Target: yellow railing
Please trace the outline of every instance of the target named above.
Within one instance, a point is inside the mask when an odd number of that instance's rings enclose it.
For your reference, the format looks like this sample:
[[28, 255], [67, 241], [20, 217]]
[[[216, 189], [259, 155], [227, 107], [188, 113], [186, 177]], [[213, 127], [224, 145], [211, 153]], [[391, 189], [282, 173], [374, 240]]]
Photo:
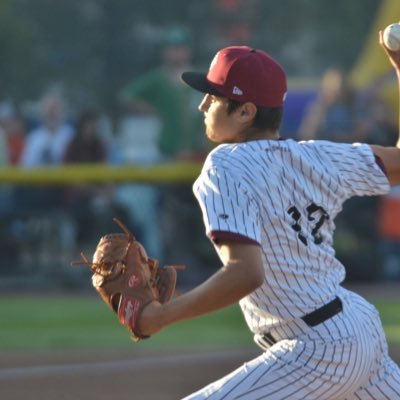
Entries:
[[127, 166], [97, 165], [91, 164], [81, 164], [42, 168], [26, 169], [18, 167], [10, 167], [0, 168], [0, 183], [39, 185], [61, 185], [91, 183], [120, 183], [125, 182], [148, 183], [154, 184], [161, 183], [193, 183], [200, 172], [201, 168], [201, 164], [196, 162], [175, 162], [177, 163], [158, 164], [144, 167], [131, 165]]

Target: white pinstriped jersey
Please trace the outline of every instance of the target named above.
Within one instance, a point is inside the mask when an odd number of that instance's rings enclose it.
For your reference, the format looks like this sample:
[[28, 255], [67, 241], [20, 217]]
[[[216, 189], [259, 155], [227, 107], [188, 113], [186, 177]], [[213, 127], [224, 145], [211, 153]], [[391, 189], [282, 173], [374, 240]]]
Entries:
[[240, 301], [240, 305], [252, 332], [261, 333], [302, 316], [327, 303], [335, 297], [345, 276], [344, 266], [335, 258], [335, 252], [333, 248], [334, 218], [341, 209], [344, 201], [353, 196], [386, 194], [390, 188], [387, 178], [377, 163], [370, 147], [364, 144], [341, 144], [324, 141], [297, 142], [293, 140], [259, 140], [250, 142], [220, 145], [209, 154], [202, 171], [195, 183], [193, 189], [201, 207], [208, 237], [215, 240], [232, 237], [236, 239], [261, 244], [265, 273], [264, 285]]

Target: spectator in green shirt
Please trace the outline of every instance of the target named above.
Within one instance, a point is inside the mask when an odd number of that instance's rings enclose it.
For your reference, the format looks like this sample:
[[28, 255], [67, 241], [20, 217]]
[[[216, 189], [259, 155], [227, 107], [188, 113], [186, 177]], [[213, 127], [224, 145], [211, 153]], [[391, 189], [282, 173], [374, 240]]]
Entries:
[[122, 91], [121, 96], [123, 102], [132, 113], [140, 115], [149, 115], [156, 116], [161, 121], [161, 131], [158, 144], [161, 155], [167, 158], [173, 158], [202, 150], [203, 144], [198, 142], [203, 138], [200, 134], [202, 127], [197, 110], [197, 99], [193, 97], [193, 93], [181, 84], [180, 74], [188, 67], [191, 57], [191, 50], [189, 36], [182, 30], [173, 30], [168, 33], [162, 49], [162, 64], [156, 68], [130, 82]]

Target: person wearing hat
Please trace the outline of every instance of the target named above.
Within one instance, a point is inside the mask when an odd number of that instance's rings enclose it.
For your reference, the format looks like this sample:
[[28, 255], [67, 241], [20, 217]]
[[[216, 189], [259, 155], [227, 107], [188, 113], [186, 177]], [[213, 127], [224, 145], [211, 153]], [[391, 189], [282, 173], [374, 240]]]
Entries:
[[[184, 398], [217, 400], [294, 399], [400, 399], [400, 369], [389, 357], [385, 336], [379, 316], [374, 306], [355, 293], [340, 286], [345, 277], [345, 268], [335, 256], [333, 245], [334, 219], [341, 209], [344, 201], [351, 197], [387, 193], [391, 185], [400, 183], [400, 147], [384, 147], [361, 144], [347, 144], [324, 141], [307, 141], [281, 140], [279, 129], [287, 87], [285, 73], [281, 66], [265, 52], [244, 46], [234, 46], [219, 50], [206, 74], [187, 72], [181, 76], [187, 84], [205, 95], [199, 107], [204, 116], [207, 138], [219, 144], [208, 156], [193, 189], [202, 211], [207, 234], [213, 243], [223, 264], [222, 268], [202, 284], [165, 304], [154, 302], [144, 309], [136, 328], [142, 335], [151, 335], [178, 321], [196, 317], [239, 302], [249, 328], [263, 353], [228, 375]], [[400, 52], [391, 52], [385, 49], [400, 82]]]

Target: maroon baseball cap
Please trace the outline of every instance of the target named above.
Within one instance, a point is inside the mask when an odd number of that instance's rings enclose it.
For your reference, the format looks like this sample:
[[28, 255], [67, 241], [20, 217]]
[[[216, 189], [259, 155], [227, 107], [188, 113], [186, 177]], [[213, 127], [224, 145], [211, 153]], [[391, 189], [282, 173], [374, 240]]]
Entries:
[[286, 74], [280, 65], [270, 56], [266, 52], [245, 46], [232, 46], [221, 49], [215, 56], [211, 64], [207, 74], [196, 72], [183, 72], [182, 77], [183, 81], [193, 88], [201, 92], [223, 97], [242, 102], [251, 102], [258, 106], [265, 107], [282, 107], [287, 89]]

